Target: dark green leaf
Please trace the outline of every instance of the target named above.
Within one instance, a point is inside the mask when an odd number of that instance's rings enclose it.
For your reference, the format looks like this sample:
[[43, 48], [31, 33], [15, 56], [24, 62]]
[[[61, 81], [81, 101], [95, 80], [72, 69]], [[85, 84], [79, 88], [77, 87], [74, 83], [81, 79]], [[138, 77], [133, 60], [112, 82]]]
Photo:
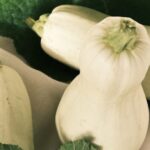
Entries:
[[72, 142], [68, 142], [61, 146], [59, 150], [100, 150], [100, 147], [97, 146], [93, 144], [87, 140], [79, 140]]
[[22, 150], [19, 146], [15, 145], [4, 144], [0, 144], [0, 150]]

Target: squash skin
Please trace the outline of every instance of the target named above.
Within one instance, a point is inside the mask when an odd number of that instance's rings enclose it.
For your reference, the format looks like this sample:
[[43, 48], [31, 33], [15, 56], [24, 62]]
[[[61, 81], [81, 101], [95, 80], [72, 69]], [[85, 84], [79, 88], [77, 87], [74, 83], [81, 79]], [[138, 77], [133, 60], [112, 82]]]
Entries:
[[[91, 85], [96, 86], [98, 86], [99, 90], [108, 93], [112, 92], [111, 97], [115, 94], [125, 93], [132, 88], [142, 83], [143, 79], [144, 79], [149, 67], [150, 61], [150, 39], [145, 29], [142, 25], [127, 17], [108, 17], [96, 25], [88, 32], [87, 37], [84, 44], [86, 48], [82, 50], [80, 54], [80, 71], [84, 76], [86, 79], [90, 81]], [[136, 23], [137, 37], [137, 39], [135, 47], [133, 50], [125, 50], [118, 54], [114, 52], [113, 51], [109, 46], [104, 43], [103, 39], [103, 35], [105, 35], [107, 31], [107, 28], [111, 28], [113, 24], [114, 28], [118, 28], [117, 23], [116, 25], [114, 24], [123, 18], [129, 20], [135, 23]], [[95, 79], [97, 80], [92, 80]]]
[[[107, 15], [92, 9], [87, 8], [82, 6], [68, 5], [60, 5], [53, 10], [51, 14], [47, 17], [47, 21], [46, 22], [45, 16], [47, 16], [47, 14], [41, 16], [40, 20], [35, 21], [31, 18], [28, 18], [27, 24], [41, 37], [41, 45], [43, 49], [47, 54], [61, 62], [69, 66], [78, 70], [79, 70], [79, 58], [80, 52], [82, 49], [83, 42], [86, 34], [90, 28], [97, 23], [107, 17], [109, 16]], [[142, 84], [146, 95], [147, 99], [150, 99], [150, 90], [149, 85], [150, 77], [148, 72]], [[146, 29], [148, 34], [150, 35], [150, 28], [149, 26], [145, 26]], [[147, 71], [150, 72], [150, 69]], [[42, 16], [44, 16], [44, 20], [43, 18]]]
[[31, 107], [28, 94], [21, 78], [17, 72], [9, 67], [2, 65], [0, 67], [0, 108], [1, 106], [0, 113], [0, 125], [1, 123], [0, 130], [0, 142], [4, 144], [10, 144], [17, 145], [23, 149], [24, 150], [34, 150], [33, 139], [33, 133], [32, 120]]
[[[128, 95], [120, 97], [120, 99], [115, 97], [103, 96], [99, 91], [94, 88], [96, 87], [91, 87], [87, 80], [83, 80], [81, 73], [68, 87], [63, 96], [59, 105], [56, 115], [56, 123], [58, 132], [60, 138], [63, 143], [67, 141], [74, 141], [78, 139], [89, 138], [94, 143], [100, 146], [105, 150], [139, 150], [145, 138], [147, 131], [149, 118], [149, 114], [145, 96], [142, 88], [140, 85], [136, 88], [131, 91]], [[94, 93], [89, 92], [87, 91], [91, 91]]]
[[47, 54], [60, 61], [74, 68], [78, 68], [79, 63], [78, 60], [79, 55], [81, 46], [83, 42], [85, 35], [91, 26], [92, 27], [97, 22], [98, 22], [106, 17], [106, 15], [98, 12], [98, 11], [90, 9], [85, 7], [77, 6], [66, 5], [63, 5], [56, 7], [49, 16], [46, 23], [45, 24], [43, 30], [43, 34], [41, 40], [41, 45], [43, 49]]
[[129, 18], [123, 18], [128, 20], [135, 23], [137, 32], [137, 40], [134, 49], [130, 51], [126, 50], [117, 54], [109, 47], [103, 43], [102, 38], [105, 33], [106, 29], [112, 27], [118, 27], [114, 24], [123, 17], [108, 17], [93, 27], [89, 32], [85, 41], [85, 48], [80, 54], [80, 73], [68, 87], [63, 96], [57, 110], [56, 117], [56, 123], [59, 136], [62, 142], [71, 141], [84, 138], [90, 138], [93, 143], [103, 147], [104, 150], [139, 150], [142, 145], [147, 133], [149, 117], [148, 107], [141, 83], [148, 69], [150, 61], [150, 50], [149, 52], [150, 42], [149, 37], [144, 27], [133, 20]]
[[[36, 150], [39, 150], [56, 149], [59, 147], [60, 141], [58, 136], [57, 133], [55, 125], [55, 113], [59, 102], [65, 89], [67, 86], [67, 84], [57, 81], [46, 75], [40, 71], [32, 68], [23, 62], [23, 61], [15, 56], [19, 56], [17, 54], [13, 55], [6, 51], [12, 51], [12, 49], [9, 50], [5, 49], [0, 49], [0, 59], [2, 63], [3, 64], [8, 66], [14, 69], [19, 73], [23, 80], [25, 84], [30, 98], [32, 109], [34, 137], [34, 145]], [[9, 45], [9, 43], [6, 44]]]
[[[46, 22], [43, 26], [43, 33], [41, 36], [41, 45], [43, 49], [47, 54], [61, 62], [70, 66], [76, 69], [79, 69], [79, 59], [80, 51], [82, 50], [83, 40], [90, 29], [91, 28], [100, 21], [101, 21], [105, 18], [109, 16], [108, 15], [98, 11], [86, 7], [74, 5], [61, 5], [53, 9], [52, 13], [47, 17], [47, 21]], [[150, 28], [149, 26], [145, 26], [146, 29], [150, 36]]]
[[[49, 16], [47, 21], [45, 25], [44, 24], [43, 34], [41, 38], [41, 45], [43, 49], [46, 53], [59, 61], [72, 67], [79, 70], [79, 58], [80, 52], [82, 49], [82, 47], [85, 36], [90, 29], [97, 23], [107, 17], [108, 15], [102, 13], [88, 8], [79, 6], [71, 5], [61, 5], [57, 7], [56, 7]], [[148, 72], [142, 84], [146, 95], [147, 99], [150, 99], [150, 90], [149, 85], [150, 77]], [[149, 26], [145, 26], [146, 30], [150, 36], [150, 28]], [[150, 69], [147, 71], [150, 72]], [[61, 18], [61, 23], [60, 21]]]

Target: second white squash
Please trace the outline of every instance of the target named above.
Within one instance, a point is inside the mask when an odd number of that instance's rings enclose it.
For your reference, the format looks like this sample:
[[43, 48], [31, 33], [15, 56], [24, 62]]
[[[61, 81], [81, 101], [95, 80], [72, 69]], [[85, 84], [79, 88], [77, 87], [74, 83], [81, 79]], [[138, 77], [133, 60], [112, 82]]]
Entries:
[[114, 17], [108, 17], [93, 27], [87, 35], [87, 39], [85, 42], [85, 46], [80, 55], [80, 73], [68, 87], [63, 96], [57, 110], [56, 117], [56, 123], [59, 136], [62, 142], [79, 140], [80, 139], [90, 139], [95, 144], [99, 145], [105, 150], [139, 150], [145, 138], [148, 127], [149, 116], [147, 103], [141, 83], [144, 78], [150, 63], [150, 39], [144, 27], [130, 18]]

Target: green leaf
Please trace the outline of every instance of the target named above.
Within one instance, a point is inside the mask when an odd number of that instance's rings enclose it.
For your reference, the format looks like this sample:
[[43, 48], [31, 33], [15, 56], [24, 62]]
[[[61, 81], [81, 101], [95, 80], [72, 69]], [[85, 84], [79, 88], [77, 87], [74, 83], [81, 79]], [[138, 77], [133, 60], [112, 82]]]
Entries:
[[23, 0], [19, 1], [20, 0], [6, 0], [8, 1], [4, 0], [0, 0], [0, 10], [2, 10], [2, 12], [0, 14], [0, 22], [10, 23], [15, 25], [22, 26], [24, 25], [22, 24], [24, 24], [22, 20], [26, 18], [27, 16], [32, 14], [31, 10], [34, 9], [35, 5], [35, 0], [26, 0], [28, 1]]
[[15, 145], [4, 144], [0, 144], [0, 150], [22, 150], [19, 146]]
[[59, 150], [100, 150], [101, 148], [97, 146], [94, 144], [93, 144], [87, 140], [79, 140], [72, 142], [68, 142], [61, 146]]

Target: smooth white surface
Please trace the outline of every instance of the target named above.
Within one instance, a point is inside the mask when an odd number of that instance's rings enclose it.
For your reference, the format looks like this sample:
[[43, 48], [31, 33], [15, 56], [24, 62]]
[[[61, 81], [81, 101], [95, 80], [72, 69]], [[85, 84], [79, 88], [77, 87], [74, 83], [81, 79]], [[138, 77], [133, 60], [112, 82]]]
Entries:
[[[15, 52], [13, 48], [8, 46], [10, 44], [11, 46], [11, 40], [8, 40], [6, 45], [6, 49], [5, 51], [5, 46], [3, 46], [4, 49], [0, 49], [0, 61], [1, 63], [9, 66], [16, 70], [21, 76], [26, 86], [31, 101], [33, 117], [34, 136], [35, 146], [35, 150], [49, 150], [47, 149], [53, 150], [57, 149], [57, 148], [59, 144], [59, 140], [56, 131], [54, 118], [55, 120], [55, 113], [57, 106], [65, 88], [66, 88], [66, 84], [59, 82], [56, 81], [37, 70], [33, 69], [27, 65], [21, 60], [17, 58], [18, 56]], [[13, 55], [6, 51], [10, 51], [14, 52], [14, 55]]]
[[24, 84], [21, 78], [16, 71], [9, 67], [4, 65], [1, 65], [0, 70], [0, 134], [0, 142], [2, 143], [18, 145], [23, 149], [26, 150], [34, 150], [33, 137], [32, 114], [31, 116], [31, 106], [28, 94]]
[[[130, 18], [120, 17], [108, 17], [96, 25], [88, 32], [86, 42], [85, 40], [86, 45], [80, 54], [80, 73], [68, 87], [63, 96], [59, 105], [56, 115], [56, 122], [60, 137], [63, 142], [72, 141], [83, 138], [91, 138], [94, 143], [103, 147], [104, 150], [139, 150], [146, 136], [149, 120], [149, 115], [147, 103], [141, 83], [144, 78], [150, 63], [150, 39], [144, 27]], [[112, 32], [112, 29], [119, 30], [120, 28], [120, 22], [123, 20], [134, 24], [136, 29], [136, 42], [139, 43], [130, 49], [126, 49], [120, 53], [115, 53], [111, 46], [105, 44], [104, 39], [105, 35], [107, 38], [107, 32]]]
[[87, 32], [94, 24], [100, 20], [107, 16], [103, 14], [91, 9], [85, 7], [68, 5], [61, 5], [63, 6], [56, 7], [53, 11], [51, 15], [49, 16], [48, 20], [44, 26], [44, 32], [41, 40], [41, 44], [44, 51], [49, 55], [60, 61], [74, 68], [79, 68], [79, 63], [78, 59], [82, 44], [83, 44], [85, 36]]
[[[43, 49], [47, 54], [64, 63], [74, 68], [79, 69], [79, 55], [81, 50], [82, 52], [82, 46], [84, 42], [84, 37], [85, 39], [88, 30], [94, 25], [105, 18], [107, 15], [97, 11], [83, 7], [67, 5], [63, 5], [55, 8], [53, 12], [48, 19], [48, 20], [44, 27], [44, 32], [43, 36], [41, 40], [41, 45]], [[149, 72], [145, 78], [142, 84], [146, 95], [146, 97], [150, 99], [150, 85], [149, 87], [150, 76], [148, 76]], [[150, 37], [150, 28], [149, 26], [145, 26], [146, 30]], [[150, 72], [150, 68], [148, 71]]]

